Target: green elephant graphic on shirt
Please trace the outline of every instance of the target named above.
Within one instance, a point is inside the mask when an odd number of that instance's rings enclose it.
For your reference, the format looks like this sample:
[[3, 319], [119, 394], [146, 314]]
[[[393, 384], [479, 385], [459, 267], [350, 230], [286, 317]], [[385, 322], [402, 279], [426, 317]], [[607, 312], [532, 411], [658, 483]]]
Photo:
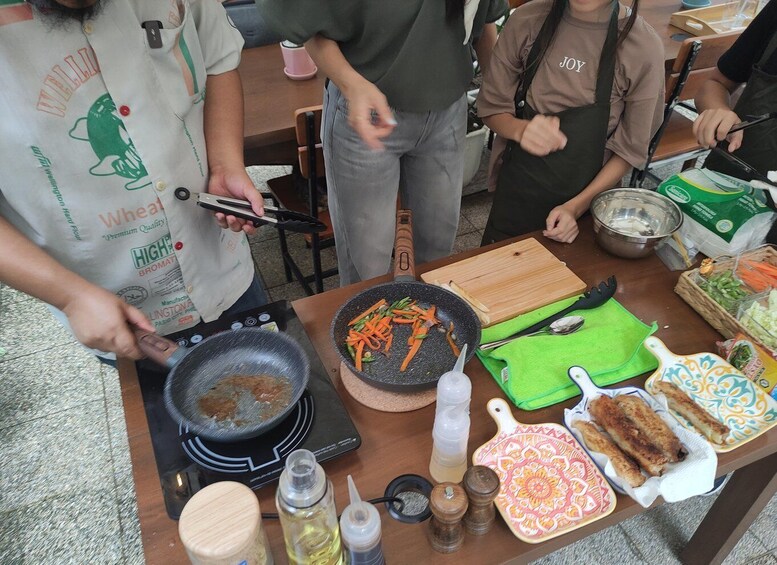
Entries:
[[152, 184], [147, 178], [148, 174], [121, 119], [118, 114], [115, 104], [110, 95], [106, 93], [98, 98], [91, 106], [86, 117], [79, 118], [69, 133], [71, 138], [89, 142], [99, 162], [89, 169], [90, 174], [97, 176], [117, 175], [130, 180], [124, 185], [126, 190], [136, 190]]

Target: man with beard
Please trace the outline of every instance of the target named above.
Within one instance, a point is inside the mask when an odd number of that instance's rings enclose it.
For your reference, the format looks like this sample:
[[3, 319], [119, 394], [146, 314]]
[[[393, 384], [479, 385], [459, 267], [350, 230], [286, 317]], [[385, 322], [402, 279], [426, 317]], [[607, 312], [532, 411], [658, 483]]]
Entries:
[[243, 41], [217, 0], [5, 0], [0, 3], [0, 62], [5, 74], [0, 99], [0, 281], [45, 301], [86, 347], [134, 358], [141, 357], [132, 326], [165, 334], [215, 319], [225, 311], [243, 309], [267, 302], [256, 274], [245, 235], [255, 228], [232, 216], [212, 215], [190, 202], [175, 199], [176, 187], [250, 200], [257, 215], [263, 213], [262, 199], [245, 172], [242, 149], [242, 91], [237, 69]]

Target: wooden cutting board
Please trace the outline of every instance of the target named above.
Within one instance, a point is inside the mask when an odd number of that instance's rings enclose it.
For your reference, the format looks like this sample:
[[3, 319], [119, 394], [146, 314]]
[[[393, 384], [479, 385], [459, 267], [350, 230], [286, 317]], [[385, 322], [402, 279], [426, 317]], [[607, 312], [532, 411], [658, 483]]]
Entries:
[[489, 308], [490, 326], [562, 299], [577, 295], [586, 290], [586, 284], [549, 251], [532, 237], [422, 274], [421, 278], [424, 282], [445, 284], [452, 280], [458, 285]]

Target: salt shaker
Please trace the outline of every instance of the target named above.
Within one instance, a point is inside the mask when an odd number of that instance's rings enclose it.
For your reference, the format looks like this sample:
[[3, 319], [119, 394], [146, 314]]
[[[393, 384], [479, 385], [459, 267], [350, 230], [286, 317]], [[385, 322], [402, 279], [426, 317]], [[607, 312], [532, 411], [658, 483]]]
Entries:
[[498, 476], [491, 468], [479, 465], [467, 469], [463, 479], [463, 486], [468, 498], [469, 505], [463, 519], [463, 523], [466, 531], [473, 535], [483, 535], [490, 530], [495, 520], [495, 510], [493, 502], [498, 493], [500, 484]]
[[463, 516], [467, 509], [468, 503], [466, 494], [463, 488], [457, 484], [448, 482], [438, 484], [431, 492], [430, 503], [432, 514], [429, 532], [430, 542], [434, 550], [443, 553], [451, 553], [457, 551], [462, 547], [464, 540], [464, 529], [461, 522]]

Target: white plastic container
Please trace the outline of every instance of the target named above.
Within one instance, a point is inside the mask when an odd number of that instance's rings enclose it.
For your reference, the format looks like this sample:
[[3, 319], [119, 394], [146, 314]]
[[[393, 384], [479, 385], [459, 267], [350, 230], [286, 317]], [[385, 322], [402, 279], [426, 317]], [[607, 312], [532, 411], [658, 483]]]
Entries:
[[464, 344], [458, 358], [452, 371], [448, 371], [441, 376], [437, 385], [436, 410], [435, 418], [444, 408], [455, 407], [462, 408], [467, 414], [469, 411], [471, 398], [472, 386], [471, 381], [463, 371], [467, 349], [467, 344]]
[[436, 415], [433, 431], [433, 449], [429, 469], [432, 477], [437, 483], [447, 482], [460, 483], [467, 469], [467, 446], [469, 437], [470, 423], [469, 415], [461, 406], [445, 408]]
[[347, 476], [350, 499], [350, 503], [344, 510], [340, 519], [340, 529], [348, 565], [385, 565], [385, 560], [381, 545], [381, 520], [378, 511], [373, 504], [361, 500], [351, 475]]

